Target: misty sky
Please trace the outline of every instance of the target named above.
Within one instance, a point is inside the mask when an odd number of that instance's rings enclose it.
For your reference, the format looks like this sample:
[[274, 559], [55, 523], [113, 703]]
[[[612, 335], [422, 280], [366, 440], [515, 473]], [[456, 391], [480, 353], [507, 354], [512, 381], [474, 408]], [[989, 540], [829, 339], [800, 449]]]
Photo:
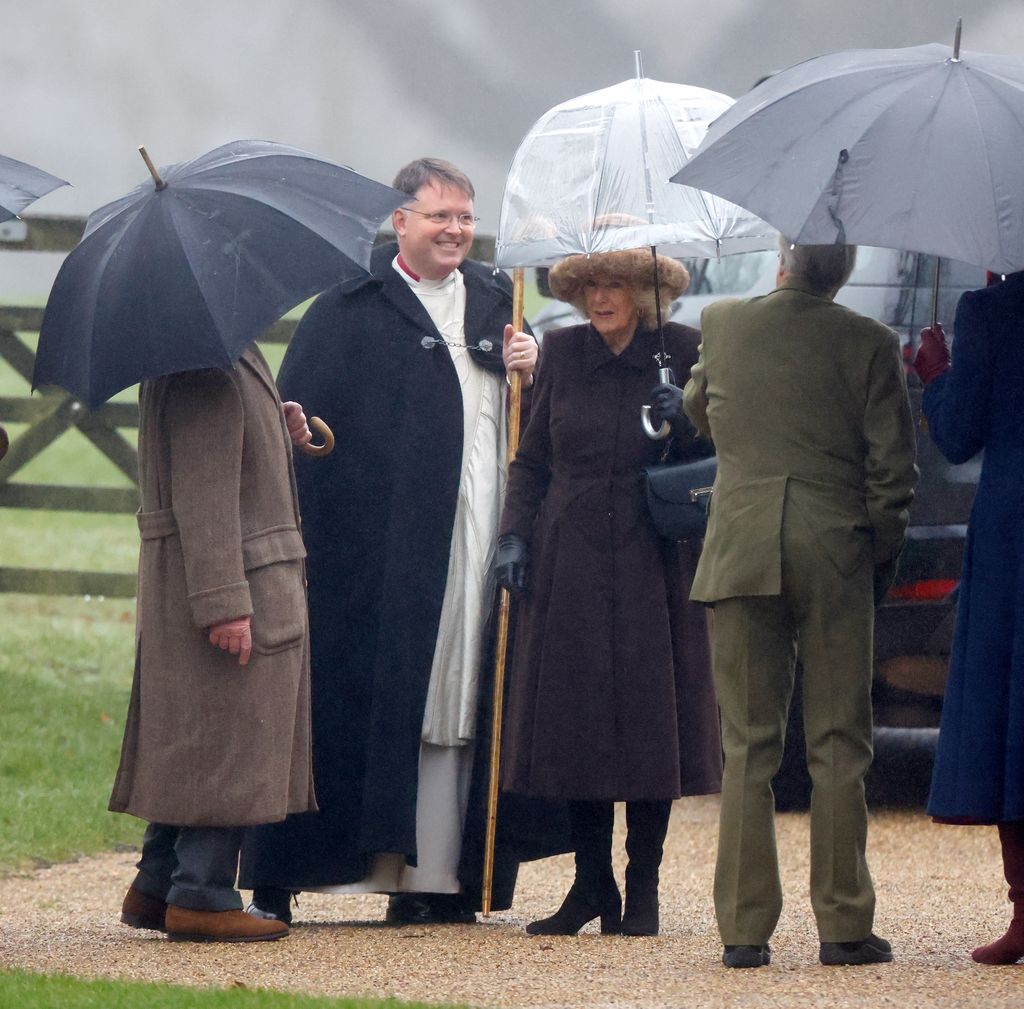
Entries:
[[400, 164], [426, 153], [451, 158], [476, 182], [482, 231], [494, 232], [504, 176], [520, 139], [536, 118], [556, 103], [632, 76], [634, 48], [642, 50], [646, 76], [740, 94], [766, 73], [833, 49], [951, 43], [956, 14], [966, 13], [963, 49], [1024, 55], [1024, 2], [1010, 0], [953, 0], [868, 0], [842, 4], [826, 0], [718, 0], [706, 5], [665, 0], [456, 0], [427, 4], [419, 0], [144, 0], [0, 0], [8, 12], [0, 71], [0, 94], [4, 95], [1, 153], [32, 162], [75, 183], [37, 203], [31, 213], [86, 213], [142, 181], [146, 172], [134, 148], [144, 142], [159, 164], [184, 160], [234, 138], [257, 137], [297, 145], [387, 182]]

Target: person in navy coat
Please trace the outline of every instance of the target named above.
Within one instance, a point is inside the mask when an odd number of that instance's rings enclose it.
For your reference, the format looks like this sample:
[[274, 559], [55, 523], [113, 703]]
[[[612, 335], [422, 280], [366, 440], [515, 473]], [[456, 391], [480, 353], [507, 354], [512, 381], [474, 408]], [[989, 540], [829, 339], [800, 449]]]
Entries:
[[988, 288], [963, 294], [956, 311], [952, 362], [940, 325], [925, 330], [913, 365], [926, 387], [922, 402], [932, 437], [945, 457], [958, 465], [985, 451], [980, 480], [969, 524], [955, 631], [928, 812], [940, 822], [997, 825], [1014, 918], [1002, 939], [972, 951], [975, 962], [1006, 965], [1024, 958], [1024, 579], [1024, 326], [1024, 271]]

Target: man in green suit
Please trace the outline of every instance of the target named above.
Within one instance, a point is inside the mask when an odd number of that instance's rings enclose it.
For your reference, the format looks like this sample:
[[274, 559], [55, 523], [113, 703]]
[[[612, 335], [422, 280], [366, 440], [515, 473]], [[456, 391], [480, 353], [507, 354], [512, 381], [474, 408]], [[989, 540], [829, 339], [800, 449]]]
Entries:
[[706, 540], [690, 597], [714, 606], [713, 667], [722, 719], [725, 764], [715, 885], [716, 911], [727, 967], [757, 967], [770, 962], [769, 940], [782, 908], [770, 781], [780, 765], [797, 658], [801, 660], [808, 765], [813, 785], [811, 804], [811, 897], [825, 965], [891, 961], [891, 946], [873, 934], [874, 892], [865, 856], [867, 819], [863, 782], [872, 758], [871, 678], [874, 605], [892, 581], [916, 481], [915, 439], [898, 338], [885, 326], [833, 302], [852, 271], [856, 249], [848, 246], [794, 246], [781, 238], [777, 289], [763, 297], [714, 303], [702, 313], [702, 350], [683, 394], [686, 413], [717, 447], [718, 469]]

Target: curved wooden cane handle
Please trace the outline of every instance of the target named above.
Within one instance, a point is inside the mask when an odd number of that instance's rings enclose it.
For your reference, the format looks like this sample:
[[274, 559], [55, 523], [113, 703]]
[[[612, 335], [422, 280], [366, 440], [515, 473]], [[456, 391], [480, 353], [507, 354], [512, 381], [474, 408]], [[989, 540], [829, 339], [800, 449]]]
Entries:
[[314, 416], [309, 418], [308, 422], [310, 429], [321, 435], [323, 439], [323, 444], [316, 445], [311, 442], [300, 447], [305, 454], [316, 457], [325, 456], [331, 453], [335, 446], [335, 439], [333, 433], [326, 423], [318, 417]]

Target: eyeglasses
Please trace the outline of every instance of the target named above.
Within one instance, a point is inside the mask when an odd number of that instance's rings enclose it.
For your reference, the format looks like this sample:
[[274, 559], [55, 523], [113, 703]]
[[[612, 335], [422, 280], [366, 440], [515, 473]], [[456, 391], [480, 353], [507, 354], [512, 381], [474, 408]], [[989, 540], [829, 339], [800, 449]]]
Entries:
[[401, 207], [402, 210], [415, 213], [425, 217], [433, 224], [446, 227], [453, 221], [457, 222], [460, 228], [466, 229], [473, 228], [480, 218], [467, 213], [457, 214], [439, 211], [435, 212], [423, 212], [410, 207]]

